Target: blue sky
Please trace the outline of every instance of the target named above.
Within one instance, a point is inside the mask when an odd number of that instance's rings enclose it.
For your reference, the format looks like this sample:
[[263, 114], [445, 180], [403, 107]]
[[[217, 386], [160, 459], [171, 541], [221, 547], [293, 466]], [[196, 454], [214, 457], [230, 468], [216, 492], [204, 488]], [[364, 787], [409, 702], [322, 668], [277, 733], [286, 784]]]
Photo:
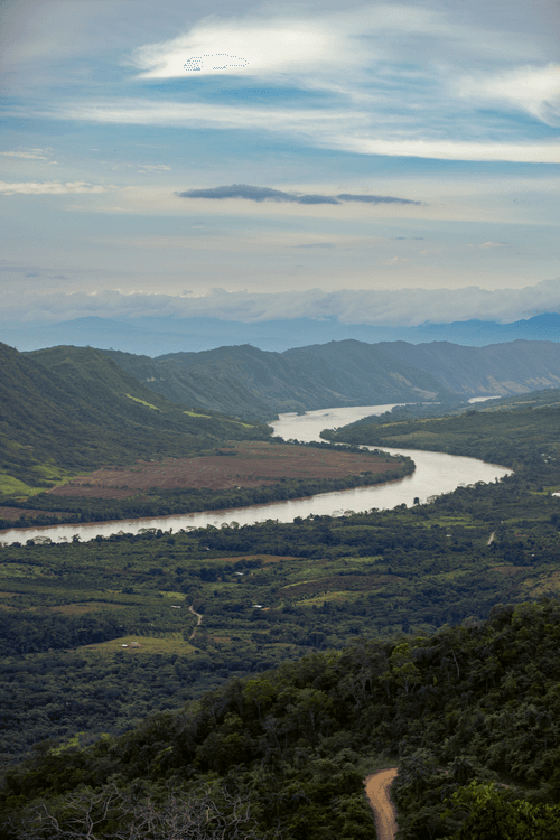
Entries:
[[335, 315], [350, 323], [415, 323], [485, 317], [506, 321], [560, 309], [560, 6], [553, 1], [360, 3], [341, 10], [336, 3], [176, 2], [172, 0], [5, 0], [0, 13], [4, 81], [3, 126], [0, 142], [0, 212], [6, 236], [0, 267], [4, 320], [56, 320], [79, 316], [204, 315], [242, 319]]

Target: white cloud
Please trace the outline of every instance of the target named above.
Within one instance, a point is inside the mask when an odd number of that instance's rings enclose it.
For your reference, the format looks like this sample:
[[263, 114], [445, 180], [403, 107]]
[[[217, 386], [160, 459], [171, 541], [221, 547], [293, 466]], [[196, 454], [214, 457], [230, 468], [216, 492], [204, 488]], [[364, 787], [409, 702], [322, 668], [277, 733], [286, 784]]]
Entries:
[[[480, 113], [480, 105], [499, 101], [503, 117], [520, 108], [536, 119], [554, 122], [558, 113], [558, 65], [551, 62], [540, 40], [529, 32], [507, 30], [516, 15], [484, 25], [479, 11], [423, 4], [371, 3], [343, 11], [283, 8], [262, 7], [260, 12], [204, 18], [178, 37], [144, 44], [130, 52], [124, 63], [137, 69], [137, 82], [182, 79], [181, 99], [144, 98], [135, 86], [130, 98], [60, 100], [52, 106], [12, 106], [9, 115], [110, 124], [174, 126], [207, 130], [240, 130], [273, 133], [309, 146], [362, 154], [456, 160], [560, 163], [560, 147], [555, 141], [534, 141], [526, 125], [505, 125]], [[201, 77], [223, 74], [281, 90], [294, 87], [306, 92], [300, 106], [275, 104], [276, 97], [252, 99], [242, 87], [229, 101], [202, 101], [208, 88], [199, 84]], [[156, 171], [155, 167], [146, 165], [140, 171]]]
[[171, 167], [164, 165], [139, 165], [139, 169], [143, 171], [163, 171], [165, 170], [170, 171]]
[[550, 64], [543, 66], [523, 66], [496, 73], [480, 73], [466, 76], [457, 80], [457, 93], [464, 98], [478, 101], [505, 102], [529, 113], [546, 123], [558, 126], [560, 117], [560, 64]]
[[541, 50], [531, 34], [508, 31], [501, 20], [499, 30], [458, 18], [453, 9], [445, 10], [404, 3], [371, 3], [342, 11], [318, 13], [303, 9], [295, 15], [281, 11], [274, 16], [255, 13], [232, 19], [210, 17], [197, 23], [186, 33], [174, 39], [144, 45], [133, 51], [129, 62], [140, 70], [139, 78], [173, 78], [190, 76], [195, 67], [201, 68], [193, 75], [193, 82], [200, 75], [213, 74], [268, 76], [281, 74], [301, 77], [301, 83], [328, 87], [334, 84], [344, 87], [357, 84], [356, 70], [364, 70], [374, 63], [397, 59], [408, 64], [407, 73], [411, 70], [410, 61], [422, 64], [426, 58], [434, 68], [438, 61], [464, 59], [470, 64], [477, 59], [502, 61], [506, 59], [520, 61], [540, 56]]
[[[250, 18], [243, 20], [218, 21], [211, 19], [198, 24], [187, 34], [163, 43], [146, 45], [135, 50], [130, 62], [141, 71], [140, 78], [163, 78], [191, 76], [191, 67], [199, 66], [201, 75], [229, 74], [258, 76], [283, 73], [293, 75], [315, 71], [318, 66], [328, 61], [331, 67], [346, 63], [351, 66], [358, 64], [365, 50], [365, 45], [358, 45], [353, 54], [333, 27], [330, 18], [314, 20], [298, 16], [293, 18]], [[343, 27], [347, 34], [349, 15]]]
[[34, 109], [28, 112], [20, 107], [7, 112], [12, 115], [83, 121], [92, 123], [182, 126], [189, 128], [223, 130], [257, 130], [282, 134], [319, 148], [331, 148], [361, 154], [455, 160], [527, 162], [536, 163], [560, 163], [560, 144], [553, 142], [511, 142], [445, 139], [417, 139], [421, 129], [412, 127], [408, 130], [401, 130], [397, 138], [390, 136], [394, 133], [389, 120], [384, 126], [382, 115], [376, 123], [369, 112], [352, 109], [288, 108], [263, 108], [193, 102], [153, 101], [146, 99], [115, 99], [87, 103], [73, 102], [47, 110]]
[[433, 289], [343, 290], [327, 293], [318, 289], [272, 293], [227, 292], [216, 288], [211, 294], [201, 297], [138, 293], [124, 294], [114, 289], [92, 293], [76, 292], [69, 294], [27, 294], [23, 298], [19, 289], [3, 296], [3, 317], [26, 321], [37, 319], [54, 321], [95, 315], [102, 317], [140, 317], [145, 315], [179, 317], [212, 317], [249, 322], [259, 322], [276, 319], [333, 317], [346, 324], [401, 325], [417, 325], [426, 321], [441, 323], [476, 318], [507, 323], [541, 312], [560, 310], [560, 278], [517, 289], [486, 290], [473, 286], [456, 289]]
[[460, 141], [451, 139], [441, 140], [417, 140], [412, 138], [405, 140], [383, 140], [373, 139], [366, 136], [357, 136], [346, 138], [337, 138], [337, 148], [367, 154], [447, 160], [498, 161], [541, 163], [560, 163], [560, 143], [529, 143]]
[[65, 184], [55, 181], [40, 183], [36, 182], [22, 183], [8, 183], [0, 180], [0, 193], [7, 195], [21, 194], [32, 195], [59, 195], [83, 193], [88, 194], [98, 194], [110, 191], [114, 187], [97, 185], [93, 185], [80, 181]]
[[20, 158], [27, 159], [46, 160], [47, 158], [43, 155], [34, 154], [30, 152], [18, 151], [0, 151], [0, 155], [2, 156]]

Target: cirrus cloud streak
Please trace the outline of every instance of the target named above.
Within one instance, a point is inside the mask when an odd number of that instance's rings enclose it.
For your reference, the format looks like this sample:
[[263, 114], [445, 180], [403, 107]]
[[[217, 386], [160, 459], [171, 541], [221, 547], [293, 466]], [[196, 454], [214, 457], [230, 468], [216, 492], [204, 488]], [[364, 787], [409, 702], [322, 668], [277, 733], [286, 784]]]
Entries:
[[100, 194], [108, 192], [115, 188], [111, 186], [94, 185], [79, 181], [68, 183], [63, 183], [56, 181], [47, 182], [9, 183], [4, 181], [0, 181], [0, 193], [7, 195], [23, 194], [28, 195], [55, 195], [78, 194]]
[[549, 141], [475, 140], [433, 137], [421, 139], [416, 128], [395, 130], [390, 121], [373, 126], [370, 114], [353, 110], [309, 108], [274, 108], [244, 107], [225, 104], [191, 103], [121, 98], [87, 103], [75, 101], [47, 107], [12, 106], [6, 110], [7, 115], [16, 117], [106, 124], [181, 127], [192, 129], [226, 131], [237, 130], [289, 136], [294, 141], [318, 148], [332, 149], [366, 155], [447, 160], [528, 162], [533, 163], [560, 163], [560, 143]]

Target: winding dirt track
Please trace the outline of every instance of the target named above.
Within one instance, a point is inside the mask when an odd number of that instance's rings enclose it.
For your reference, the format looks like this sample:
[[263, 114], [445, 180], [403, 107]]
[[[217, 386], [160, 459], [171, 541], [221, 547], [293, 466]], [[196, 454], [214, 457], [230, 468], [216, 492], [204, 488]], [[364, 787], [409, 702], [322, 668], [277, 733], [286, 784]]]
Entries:
[[393, 767], [367, 776], [364, 781], [366, 796], [374, 813], [377, 836], [377, 840], [393, 840], [398, 827], [396, 820], [396, 812], [390, 796], [390, 787], [398, 773], [398, 767]]
[[197, 622], [192, 632], [189, 637], [189, 640], [191, 640], [196, 636], [196, 631], [201, 623], [203, 618], [203, 614], [199, 614], [195, 612], [194, 607], [192, 605], [188, 607], [188, 611], [197, 617]]

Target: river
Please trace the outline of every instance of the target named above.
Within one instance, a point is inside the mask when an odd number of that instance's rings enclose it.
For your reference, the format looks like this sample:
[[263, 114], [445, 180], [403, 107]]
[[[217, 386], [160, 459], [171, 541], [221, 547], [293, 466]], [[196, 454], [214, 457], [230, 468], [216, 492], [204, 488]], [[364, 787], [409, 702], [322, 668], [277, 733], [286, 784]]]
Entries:
[[[99, 522], [88, 524], [73, 524], [11, 530], [0, 532], [0, 541], [4, 545], [44, 536], [56, 541], [71, 540], [75, 534], [82, 540], [92, 540], [98, 535], [105, 537], [120, 532], [137, 533], [144, 529], [158, 529], [175, 532], [181, 529], [201, 528], [209, 525], [220, 526], [234, 521], [242, 525], [271, 520], [290, 523], [296, 517], [304, 518], [311, 514], [342, 515], [345, 511], [363, 512], [373, 508], [386, 509], [404, 503], [411, 506], [416, 496], [424, 503], [431, 496], [454, 491], [459, 485], [467, 485], [482, 481], [487, 483], [511, 473], [510, 469], [485, 463], [477, 459], [453, 456], [431, 451], [383, 449], [394, 455], [401, 451], [412, 458], [416, 465], [414, 474], [392, 483], [322, 494], [313, 497], [234, 509], [111, 522]], [[335, 408], [309, 412], [301, 417], [291, 413], [280, 415], [280, 419], [272, 424], [275, 434], [286, 440], [295, 439], [303, 441], [319, 440], [319, 433], [322, 429], [340, 427], [359, 419], [390, 410], [394, 404], [352, 408]]]

